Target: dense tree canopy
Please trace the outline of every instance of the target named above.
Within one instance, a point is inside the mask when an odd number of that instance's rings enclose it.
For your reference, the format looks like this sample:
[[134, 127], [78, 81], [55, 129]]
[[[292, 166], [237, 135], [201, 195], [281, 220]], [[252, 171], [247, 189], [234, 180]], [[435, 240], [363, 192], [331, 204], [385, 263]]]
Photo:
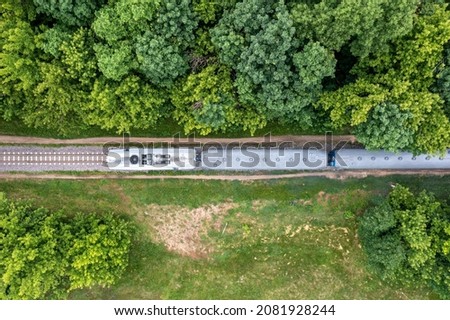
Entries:
[[1, 79], [0, 114], [6, 119], [11, 119], [13, 115], [17, 115], [20, 108], [29, 103], [32, 90], [39, 80], [39, 70], [37, 66], [36, 56], [36, 47], [34, 39], [34, 33], [30, 23], [22, 18], [23, 14], [19, 12], [14, 14], [12, 11], [3, 11], [0, 23], [0, 41], [2, 50], [0, 53], [0, 73]]
[[368, 261], [372, 269], [384, 279], [402, 282], [412, 285], [419, 285], [426, 284], [430, 286], [445, 299], [450, 299], [450, 237], [450, 207], [445, 203], [440, 202], [431, 194], [424, 191], [416, 195], [404, 186], [396, 185], [387, 199], [379, 205], [371, 208], [364, 214], [361, 220], [359, 232], [361, 240], [368, 257]]
[[395, 152], [409, 148], [413, 142], [413, 132], [408, 126], [408, 122], [412, 117], [411, 113], [400, 110], [400, 109], [397, 105], [389, 103], [383, 103], [376, 106], [369, 113], [368, 120], [360, 125], [356, 127], [355, 133], [358, 140], [362, 143], [369, 149], [383, 149]]
[[[311, 124], [312, 113], [309, 107], [321, 91], [321, 80], [326, 76], [334, 75], [334, 56], [318, 43], [310, 43], [301, 51], [300, 43], [295, 37], [295, 28], [287, 7], [283, 1], [268, 1], [246, 0], [236, 4], [231, 12], [223, 17], [219, 23], [212, 31], [212, 42], [218, 48], [220, 61], [235, 69], [237, 75], [235, 85], [239, 95], [239, 99], [243, 105], [250, 106], [259, 112], [266, 115], [268, 119], [294, 120], [304, 125]], [[318, 64], [324, 67], [317, 68]]]
[[185, 50], [194, 44], [194, 33], [197, 22], [189, 0], [168, 0], [164, 1], [144, 0], [135, 0], [130, 3], [128, 0], [121, 0], [113, 4], [110, 4], [100, 9], [93, 24], [93, 28], [97, 36], [102, 39], [95, 47], [99, 69], [108, 79], [120, 80], [134, 70], [139, 72], [153, 84], [161, 86], [171, 86], [174, 80], [185, 73], [189, 67]]
[[29, 205], [8, 200], [3, 193], [0, 193], [0, 244], [2, 249], [0, 253], [0, 299], [49, 299], [66, 297], [69, 292], [76, 288], [91, 287], [95, 285], [106, 286], [112, 285], [124, 271], [128, 262], [128, 252], [130, 244], [130, 231], [127, 223], [111, 215], [80, 214], [73, 218], [69, 218], [61, 212], [51, 212], [42, 208], [35, 209]]
[[36, 7], [36, 12], [42, 14], [47, 15], [62, 23], [73, 26], [89, 25], [95, 13], [107, 0], [67, 0], [63, 1], [59, 0], [32, 0]]
[[[0, 82], [0, 116], [6, 120], [19, 119], [29, 126], [50, 129], [63, 134], [70, 128], [94, 125], [120, 132], [149, 128], [163, 118], [174, 118], [188, 133], [197, 132], [203, 134], [236, 130], [245, 130], [251, 133], [269, 123], [287, 123], [304, 129], [327, 130], [329, 126], [354, 132], [368, 147], [435, 153], [450, 147], [450, 56], [450, 13], [447, 0], [225, 0], [84, 0], [80, 1], [4, 0], [0, 5]], [[397, 141], [392, 140], [403, 130], [407, 134]]]
[[399, 106], [400, 110], [408, 112], [412, 115], [411, 119], [405, 123], [405, 129], [414, 131], [414, 143], [408, 148], [418, 152], [433, 152], [444, 149], [450, 145], [450, 121], [443, 111], [443, 101], [441, 97], [431, 91], [431, 87], [436, 80], [436, 69], [443, 59], [444, 45], [450, 41], [450, 12], [436, 6], [432, 14], [418, 17], [414, 27], [409, 36], [392, 42], [391, 48], [387, 53], [379, 52], [360, 60], [352, 72], [358, 75], [358, 79], [353, 83], [347, 85], [333, 92], [322, 95], [319, 105], [326, 110], [330, 110], [331, 119], [336, 127], [347, 125], [356, 127], [366, 122], [371, 110], [382, 103], [389, 101]]
[[233, 87], [230, 74], [230, 69], [224, 66], [219, 66], [214, 64], [204, 68], [200, 73], [190, 75], [187, 80], [182, 83], [178, 90], [174, 90], [172, 101], [176, 108], [174, 114], [175, 118], [181, 122], [184, 126], [186, 133], [196, 131], [202, 134], [207, 134], [211, 132], [224, 131], [232, 127], [241, 127], [252, 132], [264, 126], [266, 122], [265, 117], [250, 109], [240, 106], [233, 93]]
[[440, 64], [437, 69], [438, 70], [438, 74], [434, 89], [438, 93], [439, 93], [444, 102], [444, 110], [448, 118], [450, 115], [450, 41], [446, 45], [444, 56]]
[[350, 44], [352, 55], [364, 57], [371, 53], [386, 51], [391, 40], [398, 38], [410, 32], [413, 26], [414, 14], [418, 7], [420, 0], [375, 0], [371, 1], [359, 0], [324, 0], [322, 1], [314, 1], [312, 5], [309, 1], [299, 1], [300, 3], [295, 5], [292, 11], [298, 34], [300, 39], [315, 39], [328, 49], [339, 50], [346, 44]]
[[89, 124], [94, 124], [106, 129], [118, 128], [120, 131], [129, 132], [131, 128], [136, 128], [145, 129], [155, 124], [158, 118], [162, 116], [162, 109], [164, 101], [163, 93], [155, 89], [152, 85], [145, 83], [137, 76], [130, 76], [119, 82], [112, 82], [103, 77], [96, 80], [90, 95], [90, 101], [86, 106], [86, 110], [87, 115], [86, 120]]

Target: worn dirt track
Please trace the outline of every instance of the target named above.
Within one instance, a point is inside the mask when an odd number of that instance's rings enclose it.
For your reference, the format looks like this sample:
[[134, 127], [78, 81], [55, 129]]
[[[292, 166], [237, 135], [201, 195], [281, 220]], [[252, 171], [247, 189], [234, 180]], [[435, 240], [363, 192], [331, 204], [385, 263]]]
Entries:
[[[126, 143], [166, 143], [168, 142], [180, 144], [186, 144], [199, 143], [203, 144], [210, 143], [219, 143], [223, 144], [236, 143], [255, 143], [274, 142], [278, 143], [287, 142], [292, 142], [297, 145], [301, 145], [310, 142], [318, 142], [324, 144], [326, 140], [326, 135], [303, 135], [299, 136], [291, 135], [274, 136], [239, 138], [194, 138], [154, 137], [130, 137]], [[27, 144], [66, 145], [100, 145], [108, 143], [123, 143], [123, 137], [105, 137], [74, 139], [59, 139], [49, 138], [27, 137], [4, 135], [0, 135], [0, 143], [7, 144]], [[355, 142], [356, 138], [352, 135], [337, 135], [332, 137], [334, 142], [344, 141]]]
[[306, 172], [287, 174], [279, 174], [269, 175], [265, 174], [247, 175], [180, 175], [163, 175], [109, 174], [95, 174], [75, 175], [55, 173], [36, 174], [20, 173], [0, 173], [0, 179], [9, 180], [44, 180], [49, 179], [72, 180], [118, 179], [151, 180], [174, 180], [178, 179], [191, 180], [209, 180], [232, 181], [252, 181], [263, 180], [286, 179], [310, 177], [323, 177], [333, 179], [342, 180], [352, 178], [365, 178], [370, 176], [379, 177], [394, 175], [446, 176], [450, 176], [450, 170], [375, 170], [367, 171], [350, 170], [346, 171], [332, 171]]

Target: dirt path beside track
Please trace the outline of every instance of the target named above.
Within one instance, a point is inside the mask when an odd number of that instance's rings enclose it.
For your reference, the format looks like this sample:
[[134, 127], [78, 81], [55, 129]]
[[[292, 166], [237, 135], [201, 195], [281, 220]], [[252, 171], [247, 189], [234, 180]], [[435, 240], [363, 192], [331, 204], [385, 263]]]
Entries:
[[179, 179], [192, 180], [210, 180], [233, 181], [252, 181], [263, 180], [286, 179], [310, 177], [323, 177], [333, 179], [342, 180], [352, 178], [365, 178], [370, 176], [379, 177], [394, 175], [446, 176], [450, 176], [450, 170], [376, 170], [364, 171], [351, 170], [347, 171], [332, 171], [306, 172], [287, 174], [279, 174], [269, 175], [265, 174], [249, 175], [238, 175], [234, 174], [230, 175], [143, 175], [130, 174], [132, 175], [122, 174], [97, 174], [75, 175], [55, 173], [34, 174], [22, 173], [0, 173], [0, 179], [9, 180], [42, 180], [49, 179], [72, 180], [116, 179], [153, 180], [175, 180]]
[[[309, 142], [316, 142], [324, 144], [326, 140], [326, 135], [303, 135], [299, 136], [293, 135], [287, 135], [283, 136], [274, 136], [239, 138], [181, 138], [167, 137], [163, 138], [159, 137], [130, 137], [127, 143], [168, 143], [185, 144], [202, 143], [200, 144], [213, 143], [225, 144], [234, 143], [265, 143], [270, 142], [274, 143], [291, 142], [298, 146], [304, 145]], [[0, 143], [5, 144], [31, 144], [36, 145], [40, 144], [53, 145], [100, 145], [108, 143], [114, 143], [123, 144], [123, 137], [102, 137], [94, 138], [72, 139], [62, 139], [46, 138], [0, 135]], [[332, 137], [335, 144], [341, 141], [347, 141], [353, 143], [357, 141], [354, 135], [336, 135]]]

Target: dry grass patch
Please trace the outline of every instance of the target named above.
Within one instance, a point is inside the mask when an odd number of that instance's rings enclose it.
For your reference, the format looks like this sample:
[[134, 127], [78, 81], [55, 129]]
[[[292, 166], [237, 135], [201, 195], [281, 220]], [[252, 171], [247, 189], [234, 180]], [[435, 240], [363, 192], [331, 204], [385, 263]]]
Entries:
[[310, 223], [306, 223], [295, 227], [291, 225], [285, 226], [284, 234], [287, 238], [300, 237], [310, 242], [316, 243], [322, 246], [326, 246], [337, 251], [341, 251], [344, 256], [350, 253], [350, 248], [355, 242], [359, 243], [357, 239], [357, 235], [353, 233], [350, 229], [343, 227], [338, 227], [334, 225], [320, 226], [322, 227], [316, 226]]
[[254, 211], [258, 211], [270, 205], [273, 205], [277, 203], [275, 200], [265, 200], [259, 199], [257, 200], [253, 200], [252, 203], [252, 210]]
[[[331, 205], [337, 201], [338, 201], [342, 194], [330, 194], [323, 191], [320, 191], [317, 195], [317, 203], [323, 206], [324, 205]], [[331, 204], [330, 202], [331, 200]]]
[[145, 222], [151, 231], [154, 241], [161, 243], [169, 250], [185, 256], [196, 258], [204, 258], [214, 251], [214, 246], [207, 239], [209, 230], [220, 231], [224, 228], [223, 223], [223, 219], [228, 213], [228, 211], [236, 207], [236, 203], [228, 202], [216, 205], [208, 205], [193, 209], [180, 206], [151, 204], [146, 206], [144, 210], [139, 212], [138, 217], [140, 221]]

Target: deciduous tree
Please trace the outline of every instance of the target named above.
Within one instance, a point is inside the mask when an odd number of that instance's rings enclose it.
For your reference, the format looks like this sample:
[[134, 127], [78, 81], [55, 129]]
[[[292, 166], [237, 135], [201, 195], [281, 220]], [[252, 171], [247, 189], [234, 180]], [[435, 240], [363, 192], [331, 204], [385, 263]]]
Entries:
[[131, 242], [130, 239], [130, 229], [128, 224], [110, 214], [101, 216], [92, 214], [78, 214], [71, 222], [71, 231], [74, 236], [71, 246], [68, 250], [67, 255], [69, 258], [69, 266], [68, 275], [70, 283], [70, 290], [81, 288], [96, 286], [100, 286], [107, 287], [115, 283], [117, 279], [121, 276], [127, 266], [128, 262], [127, 257]]
[[[331, 54], [319, 49], [320, 44], [310, 44], [304, 52], [300, 52], [300, 44], [294, 36], [295, 28], [284, 1], [265, 0], [267, 1], [246, 0], [236, 4], [235, 8], [228, 14], [224, 15], [219, 23], [212, 31], [212, 41], [218, 49], [219, 57], [223, 63], [236, 70], [236, 77], [235, 86], [239, 94], [239, 101], [244, 105], [250, 106], [269, 119], [279, 119], [297, 121], [304, 126], [311, 124], [311, 110], [308, 108], [320, 92], [320, 79], [314, 79], [311, 83], [307, 78], [304, 82], [300, 75], [309, 77], [319, 70], [314, 66], [310, 70], [304, 67], [318, 55], [326, 61], [325, 66], [327, 70], [334, 58]], [[293, 61], [296, 52], [295, 65]]]
[[106, 3], [106, 0], [49, 0], [33, 0], [37, 13], [48, 15], [60, 23], [70, 26], [86, 26], [90, 24], [93, 18], [95, 13], [102, 5]]
[[444, 110], [447, 116], [450, 117], [450, 41], [446, 45], [444, 56], [437, 68], [438, 73], [436, 82], [433, 87], [433, 91], [439, 93], [444, 102]]
[[69, 249], [67, 240], [72, 237], [67, 227], [61, 224], [61, 213], [50, 214], [46, 209], [32, 209], [30, 206], [9, 201], [0, 193], [0, 239], [2, 250], [0, 250], [0, 299], [38, 299], [59, 298], [63, 297], [68, 284], [66, 276], [67, 260], [64, 253]]
[[375, 53], [371, 56], [360, 60], [353, 72], [358, 75], [358, 80], [335, 91], [323, 95], [320, 100], [320, 106], [329, 111], [333, 122], [336, 127], [341, 127], [345, 125], [357, 126], [367, 121], [371, 110], [379, 104], [389, 101], [399, 106], [400, 110], [411, 113], [412, 117], [408, 122], [408, 128], [414, 132], [414, 143], [410, 146], [411, 151], [433, 153], [445, 150], [450, 144], [450, 124], [442, 109], [443, 102], [439, 95], [429, 91], [435, 80], [435, 71], [443, 57], [444, 44], [450, 40], [450, 12], [437, 5], [433, 14], [418, 17], [412, 32], [406, 37], [396, 40], [389, 53]]
[[390, 41], [405, 35], [412, 29], [416, 10], [419, 4], [419, 0], [375, 0], [371, 1], [357, 0], [345, 0], [341, 1], [329, 0], [322, 0], [307, 4], [302, 2], [294, 6], [292, 13], [299, 38], [318, 41], [328, 49], [339, 50], [347, 43], [351, 42], [351, 52], [356, 56], [364, 57], [373, 52], [386, 51]]
[[415, 285], [427, 284], [433, 288], [445, 299], [450, 298], [450, 257], [448, 248], [449, 238], [448, 230], [450, 225], [450, 207], [445, 203], [441, 203], [431, 194], [424, 191], [418, 194], [414, 194], [407, 188], [397, 185], [390, 194], [387, 200], [380, 205], [371, 208], [365, 213], [360, 222], [359, 232], [361, 240], [368, 257], [369, 264], [383, 279]]
[[14, 116], [19, 114], [23, 105], [32, 102], [32, 91], [35, 85], [39, 82], [40, 78], [39, 69], [37, 65], [37, 53], [34, 38], [35, 35], [30, 23], [22, 19], [23, 13], [19, 9], [17, 12], [3, 9], [2, 18], [0, 21], [0, 43], [2, 50], [0, 53], [0, 79], [1, 83], [0, 90], [0, 116], [6, 119], [10, 119]]
[[9, 200], [0, 192], [0, 244], [2, 249], [0, 253], [0, 299], [58, 299], [65, 298], [70, 291], [76, 288], [92, 287], [96, 285], [109, 286], [116, 282], [127, 266], [131, 235], [130, 226], [124, 221], [110, 214], [104, 215], [85, 214], [70, 218], [60, 212], [51, 212], [42, 208], [35, 209], [29, 205]]
[[131, 45], [130, 41], [125, 40], [114, 43], [112, 46], [108, 45], [104, 45], [96, 44], [94, 48], [98, 62], [99, 69], [103, 74], [106, 77], [113, 80], [119, 81], [129, 73], [135, 65], [134, 61], [132, 45]]
[[409, 149], [413, 142], [414, 137], [414, 133], [408, 124], [408, 122], [412, 117], [411, 113], [403, 111], [396, 105], [391, 103], [381, 103], [371, 110], [367, 121], [357, 126], [354, 132], [359, 142], [363, 143], [367, 149], [382, 149], [395, 152]]
[[239, 127], [252, 133], [257, 129], [262, 127], [266, 124], [264, 116], [259, 114], [254, 110], [248, 107], [240, 106], [236, 99], [229, 68], [215, 64], [206, 67], [196, 74], [192, 74], [175, 89], [172, 94], [172, 102], [175, 106], [174, 116], [184, 127], [186, 133], [196, 132], [205, 135], [211, 132], [224, 132], [234, 128]]
[[107, 78], [118, 81], [124, 78], [134, 70], [139, 72], [155, 85], [165, 87], [170, 87], [176, 78], [184, 74], [188, 70], [188, 66], [186, 49], [193, 46], [197, 20], [194, 14], [189, 0], [170, 0], [161, 2], [152, 0], [134, 0], [130, 3], [126, 0], [119, 1], [106, 6], [99, 10], [96, 19], [93, 24], [94, 31], [103, 41], [96, 44], [95, 49], [100, 69]]
[[135, 45], [138, 69], [144, 76], [154, 84], [164, 87], [170, 87], [177, 78], [185, 73], [188, 69], [188, 65], [187, 58], [183, 56], [178, 47], [173, 45], [168, 41], [162, 37], [156, 37], [149, 32], [147, 32], [143, 35], [138, 37]]
[[73, 32], [57, 27], [47, 30], [36, 38], [37, 46], [46, 54], [41, 54], [41, 59], [36, 63], [40, 76], [40, 82], [35, 85], [32, 91], [32, 101], [24, 106], [21, 116], [25, 123], [33, 127], [46, 128], [54, 130], [61, 134], [65, 133], [71, 128], [83, 126], [83, 110], [89, 99], [89, 93], [92, 89], [93, 82], [97, 76], [97, 65], [93, 51], [93, 33], [84, 28], [80, 28]]
[[165, 101], [163, 92], [142, 81], [136, 76], [129, 76], [120, 82], [111, 81], [103, 77], [96, 80], [90, 95], [90, 100], [85, 109], [85, 120], [92, 125], [97, 125], [105, 129], [114, 129], [119, 133], [126, 132], [130, 132], [131, 128], [145, 129], [155, 124], [158, 119], [164, 115], [163, 109], [163, 105]]

